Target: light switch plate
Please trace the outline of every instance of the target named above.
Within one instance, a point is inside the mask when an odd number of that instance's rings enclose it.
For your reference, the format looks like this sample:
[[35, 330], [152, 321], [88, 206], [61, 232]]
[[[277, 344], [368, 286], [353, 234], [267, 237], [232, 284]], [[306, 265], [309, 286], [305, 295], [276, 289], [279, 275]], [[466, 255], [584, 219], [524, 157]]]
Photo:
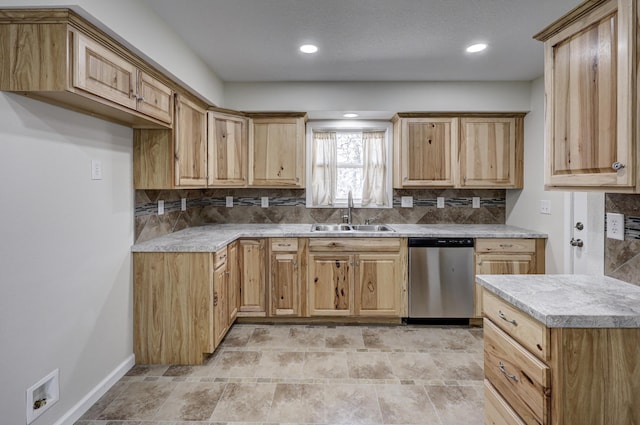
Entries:
[[445, 208], [445, 198], [443, 197], [437, 197], [437, 208]]
[[262, 208], [268, 208], [269, 204], [269, 197], [261, 197], [261, 204]]
[[472, 200], [472, 208], [480, 208], [480, 197], [473, 197]]
[[413, 206], [413, 197], [411, 196], [402, 196], [401, 199], [401, 207], [406, 208], [412, 208]]
[[181, 211], [186, 211], [187, 207], [187, 199], [185, 198], [181, 198]]
[[540, 214], [544, 214], [549, 215], [551, 214], [551, 208], [550, 201], [548, 200], [541, 200], [540, 203]]
[[233, 196], [226, 196], [226, 207], [230, 208], [233, 207]]
[[158, 215], [164, 215], [165, 211], [165, 205], [164, 200], [158, 200]]
[[102, 164], [100, 160], [91, 160], [91, 179], [94, 180], [102, 180], [103, 176]]
[[606, 234], [608, 239], [624, 240], [625, 227], [624, 224], [624, 215], [616, 213], [606, 213]]

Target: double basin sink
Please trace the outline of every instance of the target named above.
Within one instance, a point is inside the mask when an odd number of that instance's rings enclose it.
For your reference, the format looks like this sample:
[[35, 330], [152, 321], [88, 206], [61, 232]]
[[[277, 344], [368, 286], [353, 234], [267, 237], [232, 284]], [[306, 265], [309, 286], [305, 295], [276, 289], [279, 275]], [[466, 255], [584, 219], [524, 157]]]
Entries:
[[395, 230], [388, 226], [383, 224], [374, 224], [376, 225], [368, 224], [313, 224], [311, 228], [312, 232], [346, 233], [371, 232], [395, 232]]

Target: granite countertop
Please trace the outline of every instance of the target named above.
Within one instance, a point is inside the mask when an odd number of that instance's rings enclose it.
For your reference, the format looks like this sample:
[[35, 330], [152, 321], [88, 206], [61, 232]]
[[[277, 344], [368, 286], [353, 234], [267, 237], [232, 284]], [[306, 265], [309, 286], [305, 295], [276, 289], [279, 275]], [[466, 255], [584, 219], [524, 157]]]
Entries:
[[467, 225], [444, 224], [440, 225], [434, 224], [423, 225], [417, 224], [388, 224], [396, 232], [363, 232], [351, 233], [311, 232], [311, 224], [220, 224], [192, 227], [133, 245], [132, 252], [211, 252], [220, 249], [239, 238], [254, 237], [329, 237], [333, 238], [350, 237], [456, 237], [483, 238], [547, 238], [547, 234], [512, 226], [502, 225], [471, 224]]
[[485, 288], [551, 328], [640, 328], [640, 287], [610, 277], [581, 275], [477, 275], [476, 282]]

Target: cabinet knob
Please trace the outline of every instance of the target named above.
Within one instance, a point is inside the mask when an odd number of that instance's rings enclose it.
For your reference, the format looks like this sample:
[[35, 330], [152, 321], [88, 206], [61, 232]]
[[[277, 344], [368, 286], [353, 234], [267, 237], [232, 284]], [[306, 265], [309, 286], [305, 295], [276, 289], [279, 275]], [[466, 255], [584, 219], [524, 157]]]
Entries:
[[624, 168], [625, 168], [625, 164], [624, 164], [620, 162], [616, 161], [611, 166], [613, 170], [618, 171]]

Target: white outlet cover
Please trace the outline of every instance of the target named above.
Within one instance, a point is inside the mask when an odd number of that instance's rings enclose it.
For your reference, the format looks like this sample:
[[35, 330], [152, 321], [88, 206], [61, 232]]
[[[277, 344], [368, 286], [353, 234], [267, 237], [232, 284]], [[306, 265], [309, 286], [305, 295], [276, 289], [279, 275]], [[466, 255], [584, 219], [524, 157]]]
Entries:
[[541, 200], [540, 203], [540, 214], [544, 214], [549, 215], [551, 214], [551, 208], [550, 201], [548, 200]]
[[472, 197], [472, 208], [480, 208], [480, 197]]
[[187, 203], [187, 199], [185, 198], [181, 198], [181, 211], [186, 211], [187, 207], [186, 208]]
[[443, 197], [437, 197], [437, 208], [445, 208], [445, 198]]
[[164, 215], [165, 211], [165, 209], [164, 200], [158, 200], [158, 215]]
[[625, 227], [624, 222], [624, 215], [617, 213], [606, 213], [606, 235], [608, 239], [624, 240]]
[[269, 204], [269, 197], [261, 197], [261, 207], [264, 208], [268, 208]]
[[233, 207], [233, 196], [226, 196], [226, 207], [230, 208]]
[[91, 160], [91, 179], [94, 180], [102, 180], [103, 176], [102, 162], [99, 160]]
[[406, 208], [412, 208], [413, 206], [413, 197], [411, 196], [402, 196], [401, 199], [401, 207]]

